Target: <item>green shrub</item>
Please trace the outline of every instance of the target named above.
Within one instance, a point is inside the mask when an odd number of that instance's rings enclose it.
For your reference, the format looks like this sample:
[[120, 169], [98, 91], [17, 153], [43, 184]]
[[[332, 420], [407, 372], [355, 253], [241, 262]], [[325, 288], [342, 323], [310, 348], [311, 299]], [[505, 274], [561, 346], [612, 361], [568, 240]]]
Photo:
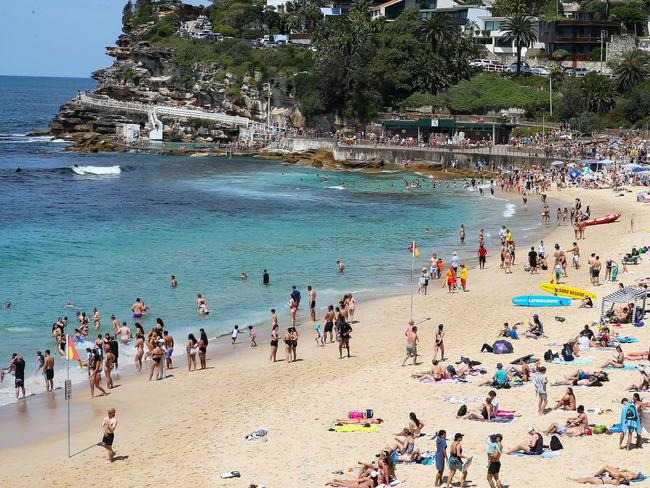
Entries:
[[412, 94], [400, 103], [400, 107], [403, 109], [412, 109], [427, 106], [439, 107], [445, 105], [445, 101], [442, 97], [433, 95], [429, 93], [416, 92]]
[[569, 123], [573, 129], [586, 134], [599, 130], [603, 129], [605, 126], [603, 119], [596, 114], [591, 112], [583, 112], [576, 117], [569, 119]]

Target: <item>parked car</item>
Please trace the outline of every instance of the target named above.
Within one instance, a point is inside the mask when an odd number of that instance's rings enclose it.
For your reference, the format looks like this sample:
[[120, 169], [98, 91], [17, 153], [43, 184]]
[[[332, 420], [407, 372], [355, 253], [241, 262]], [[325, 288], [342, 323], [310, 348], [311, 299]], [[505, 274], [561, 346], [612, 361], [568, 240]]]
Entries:
[[530, 69], [531, 73], [534, 74], [544, 76], [549, 76], [550, 74], [550, 69], [544, 66], [537, 66]]
[[484, 68], [483, 67], [491, 64], [495, 62], [488, 59], [475, 59], [468, 64], [472, 67]]
[[585, 76], [585, 75], [590, 71], [584, 68], [580, 68], [564, 67], [563, 69], [566, 75], [572, 75], [580, 78]]
[[[531, 74], [531, 70], [527, 63], [522, 62], [520, 66], [520, 73], [525, 75], [529, 75]], [[517, 63], [511, 63], [506, 69], [507, 72], [512, 73], [516, 73], [517, 71]]]

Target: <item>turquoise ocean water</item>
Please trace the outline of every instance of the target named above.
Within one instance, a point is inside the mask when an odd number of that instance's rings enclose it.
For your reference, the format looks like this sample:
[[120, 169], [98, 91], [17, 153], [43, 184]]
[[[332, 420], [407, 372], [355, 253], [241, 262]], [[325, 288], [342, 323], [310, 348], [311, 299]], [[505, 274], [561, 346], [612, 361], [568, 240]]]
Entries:
[[[13, 308], [0, 310], [0, 363], [7, 364], [13, 351], [24, 354], [32, 370], [36, 349], [54, 348], [50, 336], [52, 324], [58, 316], [68, 315], [73, 328], [75, 310], [64, 307], [67, 299], [89, 314], [95, 305], [103, 316], [101, 332], [109, 332], [111, 313], [133, 325], [129, 308], [138, 295], [152, 308], [151, 316], [144, 321], [145, 330], [160, 316], [178, 340], [204, 326], [211, 337], [229, 331], [235, 323], [244, 326], [268, 320], [271, 307], [286, 315], [290, 285], [296, 285], [305, 294], [308, 283], [317, 289], [319, 309], [349, 291], [363, 299], [379, 293], [406, 293], [409, 289], [410, 256], [406, 248], [413, 238], [422, 252], [419, 267], [434, 250], [445, 256], [457, 248], [461, 256], [473, 255], [479, 227], [488, 232], [488, 249], [498, 251], [497, 231], [502, 224], [514, 227], [523, 239], [538, 227], [536, 212], [518, 213], [514, 205], [502, 199], [463, 190], [461, 182], [444, 183], [435, 189], [427, 178], [421, 191], [404, 191], [403, 180], [413, 181], [417, 176], [392, 171], [370, 175], [357, 172], [328, 172], [253, 158], [193, 158], [130, 154], [99, 154], [81, 155], [62, 152], [64, 142], [24, 136], [31, 129], [44, 128], [56, 109], [79, 89], [92, 87], [92, 80], [0, 77], [0, 265], [0, 301], [11, 301]], [[120, 174], [78, 175], [70, 168], [76, 164], [101, 173], [101, 168], [120, 166]], [[197, 292], [203, 293], [212, 313], [200, 319], [194, 306]], [[0, 386], [0, 405], [12, 399], [12, 381]], [[458, 224], [465, 223], [469, 243], [462, 249], [458, 243]], [[271, 287], [260, 284], [263, 268], [270, 272]], [[27, 382], [33, 392], [42, 388], [40, 377]], [[346, 274], [337, 273], [335, 261], [342, 260], [347, 264]], [[173, 291], [168, 284], [171, 273], [178, 277], [179, 287]], [[247, 282], [240, 279], [241, 271], [250, 273]]]

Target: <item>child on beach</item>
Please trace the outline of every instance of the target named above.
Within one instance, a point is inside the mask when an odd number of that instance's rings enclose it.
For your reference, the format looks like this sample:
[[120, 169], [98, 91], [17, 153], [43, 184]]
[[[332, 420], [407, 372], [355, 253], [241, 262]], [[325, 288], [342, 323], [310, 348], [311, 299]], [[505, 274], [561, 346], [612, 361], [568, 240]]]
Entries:
[[321, 325], [318, 321], [315, 325], [315, 331], [316, 333], [315, 340], [317, 344], [324, 347], [324, 336], [322, 331], [321, 330]]
[[249, 332], [249, 336], [251, 345], [251, 347], [257, 347], [256, 340], [256, 331], [254, 327], [249, 325], [248, 328]]
[[236, 341], [238, 336], [240, 333], [239, 326], [237, 325], [235, 325], [231, 333], [232, 344], [235, 344]]

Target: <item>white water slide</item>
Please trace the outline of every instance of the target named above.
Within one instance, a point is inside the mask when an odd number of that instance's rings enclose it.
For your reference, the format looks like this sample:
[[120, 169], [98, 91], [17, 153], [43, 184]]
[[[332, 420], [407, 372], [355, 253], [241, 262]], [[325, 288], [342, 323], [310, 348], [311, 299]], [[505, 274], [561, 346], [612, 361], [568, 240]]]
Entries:
[[128, 112], [146, 113], [153, 129], [149, 133], [149, 140], [163, 140], [163, 123], [157, 115], [165, 115], [182, 118], [193, 118], [214, 121], [228, 125], [239, 127], [240, 131], [239, 136], [241, 140], [252, 141], [258, 139], [268, 139], [277, 132], [278, 128], [243, 117], [233, 116], [218, 112], [210, 112], [202, 110], [159, 105], [149, 105], [136, 102], [127, 102], [80, 92], [76, 97], [76, 102], [84, 105], [105, 107]]

